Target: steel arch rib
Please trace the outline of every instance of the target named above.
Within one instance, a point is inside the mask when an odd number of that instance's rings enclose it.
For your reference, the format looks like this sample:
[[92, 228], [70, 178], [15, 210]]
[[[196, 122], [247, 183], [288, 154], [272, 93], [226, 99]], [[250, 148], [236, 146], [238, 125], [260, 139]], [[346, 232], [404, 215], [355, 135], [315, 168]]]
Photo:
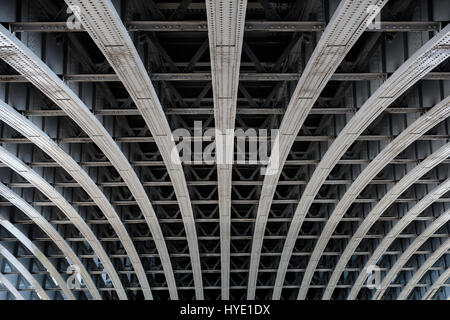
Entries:
[[127, 295], [118, 275], [108, 255], [100, 242], [93, 232], [84, 220], [69, 202], [54, 188], [42, 177], [14, 155], [12, 154], [2, 147], [0, 147], [0, 162], [2, 162], [32, 184], [36, 188], [41, 192], [53, 203], [58, 207], [61, 211], [81, 233], [96, 254], [110, 278], [117, 293], [120, 299], [125, 300], [127, 299]]
[[[280, 291], [295, 243], [305, 217], [317, 193], [332, 170], [344, 153], [357, 139], [360, 134], [396, 99], [416, 82], [450, 55], [450, 50], [447, 46], [450, 42], [450, 24], [429, 41], [410, 58], [381, 86], [377, 90], [364, 104], [339, 134], [327, 151], [316, 168], [303, 193], [291, 223], [278, 270], [275, 290]], [[326, 245], [326, 240], [319, 239], [310, 258], [301, 283], [298, 299], [305, 299], [315, 269], [320, 259], [320, 255]], [[335, 221], [329, 220], [322, 232], [322, 236], [335, 228]]]
[[369, 213], [360, 225], [350, 240], [339, 259], [325, 290], [323, 297], [325, 300], [330, 299], [337, 283], [348, 262], [355, 252], [360, 243], [375, 222], [379, 219], [386, 209], [390, 207], [398, 197], [423, 176], [450, 156], [450, 142], [449, 142], [430, 155], [408, 173], [386, 193], [383, 197]]
[[401, 255], [396, 261], [384, 278], [381, 284], [379, 289], [376, 290], [372, 297], [372, 300], [379, 300], [382, 298], [393, 279], [408, 261], [421, 246], [440, 228], [447, 223], [450, 219], [450, 210], [448, 210], [441, 215], [413, 241], [410, 245]]
[[74, 296], [67, 286], [66, 282], [61, 275], [46, 256], [44, 254], [31, 240], [9, 221], [0, 215], [0, 225], [17, 238], [24, 247], [26, 247], [47, 270], [52, 278], [55, 279], [56, 284], [60, 287], [64, 294], [67, 299], [71, 300], [75, 300]]
[[4, 283], [3, 284], [10, 293], [14, 296], [16, 300], [25, 300], [21, 293], [17, 290], [13, 284], [1, 273], [0, 274], [0, 283]]
[[[168, 286], [171, 299], [178, 299], [174, 275], [169, 255], [159, 222], [142, 184], [128, 160], [104, 127], [75, 93], [44, 63], [19, 40], [10, 34], [4, 27], [0, 25], [0, 57], [20, 73], [29, 81], [40, 90], [65, 112], [94, 142], [110, 161], [122, 178], [137, 202], [151, 232], [157, 248]], [[144, 292], [144, 296], [150, 298], [150, 292]]]
[[55, 160], [67, 173], [73, 177], [86, 192], [96, 204], [110, 223], [120, 240], [129, 257], [142, 288], [147, 292], [151, 292], [147, 277], [141, 261], [129, 234], [116, 211], [103, 193], [87, 173], [86, 171], [81, 168], [75, 160], [55, 143], [45, 132], [40, 129], [25, 117], [21, 115], [10, 106], [0, 100], [0, 120], [1, 120], [19, 132]]
[[402, 290], [398, 296], [396, 300], [406, 300], [413, 289], [416, 285], [435, 263], [445, 254], [450, 250], [450, 239], [448, 239], [435, 251], [428, 258], [417, 272], [413, 276]]
[[[252, 245], [247, 295], [247, 299], [254, 299], [255, 295], [259, 264], [264, 235], [272, 201], [282, 169], [297, 135], [319, 95], [347, 53], [364, 31], [367, 25], [379, 11], [374, 9], [383, 7], [387, 0], [365, 0], [361, 1], [349, 0], [343, 0], [339, 5], [319, 41], [301, 76], [284, 116], [279, 131], [279, 148], [271, 153], [262, 188], [259, 202]], [[277, 284], [279, 288], [275, 287], [274, 291], [281, 291], [282, 282]]]
[[66, 0], [67, 5], [74, 5], [79, 7], [78, 18], [98, 47], [103, 53], [132, 98], [145, 121], [153, 137], [165, 164], [172, 182], [178, 202], [184, 225], [190, 254], [196, 295], [197, 299], [204, 299], [200, 258], [196, 227], [189, 193], [180, 158], [172, 134], [170, 127], [157, 95], [146, 70], [130, 37], [110, 0], [91, 1], [87, 0]]
[[421, 299], [424, 300], [431, 300], [435, 294], [436, 294], [440, 287], [444, 285], [446, 281], [450, 278], [450, 268], [447, 268], [444, 272], [427, 291], [423, 296]]
[[402, 219], [396, 224], [393, 227], [377, 247], [363, 267], [350, 292], [346, 300], [352, 300], [356, 298], [364, 283], [367, 277], [367, 271], [370, 265], [375, 265], [393, 242], [404, 229], [405, 228], [428, 207], [435, 202], [447, 192], [450, 190], [450, 178], [435, 188], [406, 213]]
[[230, 255], [231, 196], [232, 170], [232, 164], [234, 152], [234, 134], [237, 98], [239, 80], [240, 64], [244, 33], [244, 29], [247, 0], [232, 1], [222, 0], [207, 0], [206, 2], [211, 63], [213, 97], [216, 134], [215, 133], [218, 184], [220, 235], [221, 257], [221, 279], [222, 299], [229, 299]]
[[2, 183], [0, 181], [0, 195], [20, 210], [32, 220], [43, 232], [49, 236], [49, 237], [61, 251], [70, 261], [71, 265], [77, 265], [80, 269], [80, 274], [93, 298], [96, 300], [103, 300], [90, 275], [82, 262], [67, 242], [49, 222], [35, 209], [22, 198]]
[[49, 296], [47, 294], [40, 284], [39, 283], [31, 274], [23, 264], [12, 254], [2, 245], [0, 243], [0, 255], [2, 255], [9, 263], [15, 267], [18, 271], [27, 281], [33, 287], [40, 298], [44, 300], [50, 300]]

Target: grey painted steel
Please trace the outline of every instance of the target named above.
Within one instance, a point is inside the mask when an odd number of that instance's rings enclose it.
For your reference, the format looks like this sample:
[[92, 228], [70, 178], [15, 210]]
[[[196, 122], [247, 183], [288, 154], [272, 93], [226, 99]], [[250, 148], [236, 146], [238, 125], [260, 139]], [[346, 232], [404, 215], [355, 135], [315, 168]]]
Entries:
[[41, 250], [24, 234], [16, 227], [4, 217], [0, 216], [0, 225], [2, 226], [18, 239], [23, 246], [26, 247], [47, 270], [56, 283], [61, 289], [67, 299], [71, 300], [75, 300], [73, 293], [69, 289], [66, 282], [61, 275]]
[[89, 273], [86, 269], [84, 265], [68, 243], [46, 219], [35, 209], [22, 198], [7, 187], [4, 184], [0, 183], [0, 195], [9, 201], [31, 219], [55, 244], [68, 259], [71, 265], [79, 266], [80, 274], [85, 283], [94, 300], [102, 300], [101, 296]]
[[218, 185], [220, 227], [221, 267], [221, 285], [222, 299], [229, 300], [230, 264], [230, 238], [231, 216], [232, 170], [234, 151], [234, 135], [241, 55], [244, 33], [244, 26], [247, 0], [232, 1], [224, 0], [206, 0], [210, 54], [211, 60], [212, 84], [214, 104], [216, 154]]
[[385, 276], [381, 284], [379, 289], [376, 290], [372, 297], [372, 300], [381, 300], [386, 291], [394, 278], [401, 270], [404, 266], [409, 260], [420, 248], [430, 237], [433, 234], [450, 220], [450, 210], [447, 210], [442, 214], [413, 241], [409, 246], [401, 255], [396, 261], [389, 271]]
[[424, 262], [418, 271], [417, 271], [403, 288], [399, 295], [398, 294], [397, 300], [406, 300], [411, 292], [417, 284], [422, 278], [437, 261], [440, 258], [450, 250], [450, 239], [448, 239]]
[[48, 295], [39, 283], [31, 274], [23, 264], [12, 254], [2, 245], [0, 243], [0, 254], [12, 265], [16, 268], [19, 272], [27, 281], [34, 289], [39, 297], [43, 300], [50, 300]]
[[2, 147], [0, 147], [0, 161], [4, 163], [18, 174], [31, 183], [53, 203], [58, 207], [61, 211], [73, 224], [81, 233], [89, 244], [101, 262], [112, 282], [120, 299], [127, 300], [127, 295], [118, 275], [108, 255], [100, 242], [91, 229], [84, 220], [69, 202], [54, 188], [41, 176], [29, 167], [18, 158]]
[[19, 132], [55, 160], [86, 192], [100, 209], [111, 225], [118, 236], [124, 248], [128, 255], [141, 286], [145, 292], [150, 292], [150, 288], [146, 274], [140, 259], [133, 243], [129, 235], [118, 214], [104, 194], [83, 168], [68, 154], [62, 149], [43, 131], [26, 118], [21, 115], [10, 106], [0, 100], [0, 119]]
[[[151, 81], [211, 81], [213, 76], [211, 73], [203, 72], [196, 72], [194, 73], [150, 73]], [[257, 82], [272, 81], [298, 81], [301, 77], [301, 73], [260, 73], [255, 72], [251, 73], [239, 73], [239, 81], [253, 81]], [[67, 82], [120, 82], [120, 78], [115, 74], [106, 73], [108, 74], [69, 74], [57, 75]], [[388, 73], [370, 72], [368, 73], [336, 73], [331, 76], [330, 81], [357, 81], [384, 80], [390, 75]], [[5, 74], [0, 74], [0, 82], [7, 83], [25, 83], [29, 81], [21, 75]], [[422, 78], [425, 80], [450, 80], [450, 72], [433, 72]]]
[[409, 172], [396, 184], [391, 188], [368, 214], [359, 226], [346, 247], [334, 269], [322, 298], [326, 300], [330, 299], [337, 283], [348, 262], [355, 253], [360, 243], [375, 222], [378, 221], [386, 209], [390, 207], [400, 196], [404, 192], [424, 175], [442, 162], [450, 156], [450, 142], [449, 142], [430, 155]]
[[433, 284], [422, 297], [421, 299], [424, 300], [431, 300], [435, 294], [436, 294], [440, 287], [442, 287], [450, 277], [450, 268], [447, 268], [441, 275]]
[[[172, 182], [178, 202], [183, 221], [188, 243], [197, 299], [203, 299], [204, 295], [198, 242], [196, 229], [190, 197], [180, 157], [173, 139], [172, 133], [163, 109], [146, 70], [130, 37], [112, 3], [108, 0], [97, 1], [77, 0], [66, 0], [66, 4], [79, 6], [80, 10], [79, 19], [91, 37], [105, 56], [127, 90], [140, 112], [157, 145]], [[144, 193], [142, 185], [140, 185]]]
[[357, 299], [356, 298], [364, 283], [367, 277], [367, 271], [370, 266], [376, 264], [389, 247], [406, 227], [428, 207], [450, 190], [450, 178], [435, 188], [406, 213], [402, 219], [396, 224], [393, 227], [377, 247], [366, 263], [363, 269], [354, 283], [352, 288], [347, 298], [349, 300]]
[[[344, 0], [339, 5], [319, 41], [297, 85], [284, 116], [279, 131], [279, 149], [271, 153], [268, 167], [275, 168], [266, 172], [259, 203], [252, 246], [247, 295], [247, 299], [254, 299], [261, 251], [265, 229], [272, 201], [282, 169], [297, 135], [319, 95], [347, 53], [364, 31], [367, 25], [379, 11], [372, 11], [377, 5], [380, 10], [387, 1], [366, 0], [362, 1]], [[283, 259], [287, 259], [294, 244], [286, 241]], [[281, 290], [283, 280], [278, 280], [273, 291]], [[281, 274], [278, 278], [284, 279], [284, 261], [280, 265]], [[295, 221], [291, 225], [296, 225]], [[290, 237], [290, 242], [294, 238]], [[298, 216], [294, 219], [298, 220]]]
[[[198, 32], [207, 32], [207, 21], [128, 21], [124, 23], [127, 31], [132, 32], [142, 31], [165, 32], [177, 32], [181, 31]], [[246, 32], [258, 31], [279, 32], [292, 32], [323, 31], [325, 27], [325, 23], [321, 21], [247, 21], [244, 26]], [[430, 21], [380, 21], [380, 28], [376, 30], [367, 29], [367, 31], [385, 32], [383, 31], [394, 32], [440, 31], [440, 22]], [[79, 29], [69, 29], [66, 22], [16, 22], [10, 23], [10, 27], [13, 32], [85, 32], [84, 28]]]
[[14, 296], [16, 300], [24, 300], [24, 298], [22, 295], [8, 279], [1, 273], [0, 274], [0, 283], [2, 283], [10, 293]]
[[[293, 218], [288, 234], [288, 238], [284, 247], [279, 269], [278, 281], [275, 288], [278, 289], [282, 284], [289, 259], [295, 244], [295, 239], [299, 232], [304, 219], [311, 205], [313, 200], [328, 176], [339, 160], [362, 132], [393, 102], [403, 93], [426, 74], [450, 56], [450, 24], [430, 40], [396, 70], [394, 74], [385, 82], [376, 91], [364, 104], [355, 115], [347, 124], [330, 147], [315, 170], [303, 193]], [[327, 243], [327, 239], [321, 239], [316, 245], [301, 284], [298, 299], [305, 299], [314, 271], [320, 259], [320, 254]], [[330, 221], [321, 234], [326, 234], [335, 227], [335, 221]]]
[[[9, 33], [5, 28], [0, 25], [0, 57], [25, 77], [57, 105], [91, 138], [110, 161], [122, 178], [136, 200], [154, 238], [155, 242], [165, 274], [172, 300], [177, 298], [176, 286], [171, 263], [166, 244], [156, 215], [145, 191], [136, 173], [119, 147], [113, 140], [108, 132], [76, 94], [44, 63], [20, 41]], [[151, 292], [144, 292], [145, 296], [150, 297]]]

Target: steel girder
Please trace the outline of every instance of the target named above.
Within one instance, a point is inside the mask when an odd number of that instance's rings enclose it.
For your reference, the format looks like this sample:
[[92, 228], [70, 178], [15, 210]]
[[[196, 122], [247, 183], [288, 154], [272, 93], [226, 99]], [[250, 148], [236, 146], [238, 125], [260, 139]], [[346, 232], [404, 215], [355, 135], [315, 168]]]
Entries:
[[16, 300], [24, 300], [24, 297], [8, 279], [6, 276], [1, 273], [0, 274], [0, 283], [2, 283], [10, 293], [14, 296]]
[[[179, 155], [173, 152], [176, 148], [168, 122], [153, 86], [135, 47], [113, 5], [109, 0], [95, 2], [87, 1], [67, 0], [68, 5], [78, 5], [81, 9], [79, 19], [110, 64], [126, 88], [141, 114], [154, 138], [169, 174], [173, 184], [183, 219], [185, 231], [187, 236], [196, 290], [196, 299], [204, 299], [202, 279], [196, 228], [189, 195]], [[172, 298], [177, 299], [176, 293], [172, 292]], [[168, 282], [173, 280], [172, 285], [175, 285], [173, 278], [168, 278]]]
[[[428, 42], [396, 71], [365, 103], [357, 113], [340, 133], [328, 150], [316, 169], [302, 196], [294, 218], [289, 231], [289, 234], [297, 235], [302, 224], [302, 219], [306, 214], [312, 201], [319, 190], [323, 182], [334, 167], [334, 166], [347, 149], [355, 140], [371, 123], [381, 112], [407, 89], [420, 79], [422, 75], [430, 71], [450, 55], [450, 50], [445, 46], [449, 43], [450, 37], [450, 27], [445, 27], [438, 35]], [[313, 256], [310, 260], [308, 269], [303, 278], [301, 288], [298, 297], [300, 299], [305, 299], [309, 285], [316, 267], [320, 258], [320, 253], [326, 245], [326, 240], [318, 242], [315, 248]], [[287, 257], [293, 248], [293, 242], [289, 241], [285, 247]], [[330, 221], [326, 229], [335, 229], [334, 221]], [[285, 262], [280, 265], [280, 270], [284, 270]]]
[[[2, 46], [0, 50], [0, 57], [16, 69], [67, 113], [92, 139], [112, 162], [127, 184], [141, 207], [150, 229], [154, 235], [163, 262], [163, 266], [167, 271], [166, 275], [172, 289], [174, 287], [173, 272], [165, 243], [156, 216], [145, 192], [134, 171], [125, 156], [106, 130], [102, 125], [92, 114], [77, 95], [75, 95], [53, 72], [50, 68], [41, 61], [22, 43], [11, 35], [4, 27], [0, 27], [0, 39]], [[121, 297], [126, 299], [126, 294], [122, 290]], [[151, 294], [148, 290], [143, 293], [149, 297]], [[121, 286], [121, 284], [116, 282], [116, 285]], [[171, 289], [172, 294], [176, 294]]]
[[73, 293], [69, 289], [66, 282], [50, 261], [38, 247], [23, 233], [16, 227], [12, 224], [4, 217], [0, 216], [0, 225], [17, 238], [21, 243], [25, 247], [32, 253], [33, 253], [36, 258], [48, 271], [51, 276], [64, 293], [66, 298], [70, 300], [75, 300]]
[[[270, 210], [261, 253], [255, 299], [271, 298], [279, 259], [292, 215], [303, 191], [326, 149], [373, 91], [426, 39], [439, 30], [439, 21], [446, 25], [445, 12], [433, 1], [412, 13], [415, 4], [391, 0], [382, 18], [405, 20], [400, 34], [389, 30], [383, 21], [380, 31], [366, 30], [327, 83], [295, 139], [277, 185]], [[195, 288], [190, 268], [190, 257], [177, 198], [172, 189], [173, 185], [154, 139], [147, 130], [140, 112], [107, 61], [86, 32], [48, 32], [52, 27], [37, 34], [29, 33], [36, 25], [24, 23], [25, 30], [17, 29], [13, 17], [4, 24], [20, 34], [22, 40], [71, 87], [99, 119], [130, 162], [154, 207], [166, 241], [180, 298], [192, 300]], [[170, 127], [193, 130], [192, 121], [203, 120], [207, 129], [214, 126], [214, 99], [211, 81], [207, 31], [207, 5], [196, 2], [186, 6], [175, 3], [126, 2], [119, 5], [116, 9], [124, 24], [145, 21], [137, 30], [128, 29], [157, 93]], [[310, 2], [284, 3], [270, 9], [271, 4], [249, 3], [244, 28], [245, 35], [236, 112], [236, 126], [245, 130], [249, 127], [277, 128], [290, 98], [320, 35], [311, 28], [314, 21], [321, 21], [317, 31], [323, 32], [338, 1], [323, 6]], [[102, 190], [126, 227], [151, 284], [153, 296], [168, 299], [169, 293], [151, 234], [145, 229], [146, 221], [113, 165], [91, 139], [59, 109], [41, 96], [23, 76], [16, 76], [0, 61], [0, 73], [12, 77], [4, 77], [0, 89], [5, 101], [36, 124], [88, 173], [93, 182]], [[364, 167], [408, 126], [446, 96], [447, 63], [423, 78], [381, 114], [355, 142], [327, 178], [306, 217], [294, 249], [284, 285], [283, 298], [295, 298], [314, 246], [333, 211]], [[365, 216], [387, 190], [403, 178], [400, 173], [412, 170], [448, 140], [448, 119], [418, 139], [386, 166], [353, 203], [332, 235], [311, 283], [308, 298], [320, 298], [339, 258]], [[69, 202], [81, 212], [114, 262], [129, 297], [140, 297], [142, 292], [126, 251], [94, 200], [85, 195], [84, 188], [36, 145], [8, 126], [3, 125], [1, 141], [32, 167], [37, 168], [53, 187], [61, 189]], [[199, 164], [191, 161], [183, 164], [196, 225], [205, 298], [214, 299], [222, 297], [219, 198], [215, 164]], [[242, 300], [245, 296], [259, 190], [264, 183], [258, 173], [261, 167], [233, 163], [231, 191], [229, 298]], [[364, 270], [358, 265], [373, 252], [372, 246], [385, 237], [390, 225], [401, 220], [401, 213], [423, 197], [423, 191], [444, 181], [448, 158], [441, 161], [413, 184], [375, 223], [354, 253], [350, 265], [344, 267], [345, 274], [336, 285], [333, 297], [344, 298], [351, 286], [352, 276]], [[29, 184], [2, 164], [0, 170], [4, 184], [20, 190], [23, 198], [40, 210], [55, 227], [70, 233], [65, 239], [81, 259], [94, 259], [94, 255], [85, 249], [72, 224], [58, 216], [59, 211]], [[415, 228], [421, 230], [434, 220], [436, 210], [448, 207], [448, 198], [442, 196], [425, 214], [416, 218], [384, 255], [382, 270], [387, 273], [401, 255], [403, 247], [418, 237]], [[23, 20], [39, 21], [64, 19], [57, 4], [44, 0], [37, 2], [25, 0], [22, 4], [33, 16], [21, 13]], [[411, 273], [417, 270], [430, 249], [414, 251], [412, 260], [401, 269], [401, 278], [390, 286], [386, 299], [393, 299]], [[431, 267], [429, 280], [419, 282], [412, 298], [423, 297], [424, 290], [434, 290], [435, 281], [445, 270], [446, 263]], [[13, 223], [33, 232], [39, 229], [5, 201], [0, 202]], [[40, 270], [31, 274], [46, 276], [42, 286], [51, 294], [62, 293], [49, 282], [49, 272]], [[49, 236], [34, 235], [29, 238], [40, 247], [53, 246]], [[445, 226], [427, 241], [434, 248], [439, 239], [449, 237]], [[271, 21], [264, 21], [250, 29], [252, 21], [273, 15], [284, 19], [271, 25]], [[92, 260], [84, 260], [89, 274], [99, 280], [103, 272], [92, 267]], [[64, 254], [48, 251], [48, 259], [64, 264]], [[314, 13], [302, 17], [311, 24], [291, 22], [303, 10]], [[33, 255], [26, 253], [16, 257], [40, 266]], [[115, 292], [99, 282], [98, 290], [105, 297]], [[410, 25], [427, 14], [432, 24]], [[1, 235], [0, 240], [21, 247], [16, 239]], [[364, 288], [361, 297], [370, 298], [368, 289]], [[286, 26], [285, 30], [270, 31], [275, 26]], [[6, 277], [15, 277], [15, 272], [6, 272]], [[442, 298], [444, 291], [440, 290], [437, 298]], [[25, 289], [23, 295], [31, 293], [31, 289]], [[83, 297], [84, 288], [76, 293]]]
[[373, 224], [378, 221], [383, 213], [395, 200], [421, 177], [450, 156], [450, 144], [447, 143], [420, 163], [406, 175], [396, 184], [390, 189], [370, 212], [359, 226], [357, 230], [352, 237], [336, 265], [323, 296], [323, 299], [330, 299], [335, 285], [336, 285], [343, 271], [349, 260], [356, 251], [356, 249], [361, 241], [370, 229]]
[[215, 133], [215, 142], [217, 169], [221, 244], [221, 267], [222, 299], [229, 300], [230, 241], [232, 176], [232, 167], [234, 151], [235, 121], [239, 79], [240, 64], [244, 32], [245, 14], [248, 0], [241, 0], [237, 2], [206, 0], [207, 10], [209, 43], [210, 51], [213, 95], [214, 99]]
[[[274, 167], [273, 172], [266, 173], [265, 180], [261, 193], [255, 228], [254, 240], [252, 244], [252, 256], [250, 264], [248, 292], [248, 299], [254, 299], [258, 270], [259, 260], [268, 215], [279, 177], [292, 145], [310, 110], [328, 81], [340, 63], [364, 30], [366, 25], [379, 12], [374, 12], [368, 9], [377, 5], [379, 9], [388, 1], [364, 1], [357, 4], [352, 1], [343, 1], [339, 5], [318, 43], [297, 85], [283, 119], [279, 132], [279, 151], [270, 157], [268, 167]], [[293, 241], [285, 243], [288, 250], [295, 245]], [[278, 281], [276, 285], [276, 291], [281, 290], [282, 281]], [[282, 258], [281, 269], [285, 267]], [[296, 225], [294, 220], [292, 225]]]
[[93, 298], [97, 300], [101, 300], [101, 296], [98, 291], [98, 290], [91, 277], [84, 265], [68, 243], [48, 221], [35, 209], [22, 198], [7, 187], [4, 184], [0, 183], [0, 195], [9, 201], [26, 215], [48, 236], [70, 261], [71, 265], [75, 265], [79, 267], [81, 276]]
[[39, 297], [44, 300], [50, 300], [50, 298], [42, 287], [40, 283], [34, 278], [26, 267], [11, 253], [9, 251], [7, 248], [0, 244], [0, 255], [4, 257], [10, 264], [16, 268], [19, 272], [34, 289]]

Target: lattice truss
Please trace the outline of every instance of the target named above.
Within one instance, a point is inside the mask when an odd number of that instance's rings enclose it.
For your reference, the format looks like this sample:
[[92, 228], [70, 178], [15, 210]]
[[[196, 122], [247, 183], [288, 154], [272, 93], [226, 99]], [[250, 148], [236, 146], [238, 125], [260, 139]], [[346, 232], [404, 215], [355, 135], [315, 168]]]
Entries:
[[[114, 0], [0, 0], [0, 299], [282, 299], [447, 299], [450, 295], [450, 219], [450, 64], [450, 7], [446, 0], [288, 0], [280, 1], [212, 0], [200, 1]], [[281, 170], [271, 172], [266, 163], [237, 162], [237, 138], [226, 144], [225, 130], [267, 129], [267, 140], [279, 129], [279, 146], [268, 144], [269, 165], [277, 158]], [[216, 141], [216, 158], [235, 156], [234, 163], [204, 162], [195, 151], [192, 160], [182, 162], [172, 151], [179, 141], [171, 136], [176, 128], [193, 135], [196, 122], [200, 122], [204, 131], [203, 148]], [[380, 287], [369, 288], [366, 280], [368, 270], [375, 265], [380, 268]]]

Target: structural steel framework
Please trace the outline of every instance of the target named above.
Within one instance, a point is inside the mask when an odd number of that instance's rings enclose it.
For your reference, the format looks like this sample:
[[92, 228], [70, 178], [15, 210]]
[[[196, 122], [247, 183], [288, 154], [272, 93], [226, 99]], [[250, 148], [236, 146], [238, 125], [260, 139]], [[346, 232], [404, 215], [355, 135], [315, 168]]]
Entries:
[[[450, 6], [443, 0], [169, 0], [0, 0], [0, 300], [26, 300], [253, 299], [448, 299], [450, 295], [450, 158]], [[378, 272], [379, 284], [371, 287], [372, 271]]]

